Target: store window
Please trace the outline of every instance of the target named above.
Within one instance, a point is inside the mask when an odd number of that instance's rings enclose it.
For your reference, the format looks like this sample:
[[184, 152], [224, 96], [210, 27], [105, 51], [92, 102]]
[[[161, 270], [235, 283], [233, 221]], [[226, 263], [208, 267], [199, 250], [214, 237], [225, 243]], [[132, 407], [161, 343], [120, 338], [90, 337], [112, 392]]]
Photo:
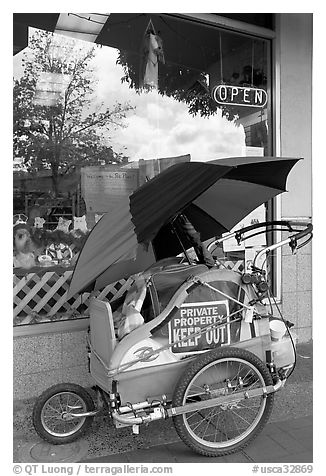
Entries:
[[[57, 34], [31, 29], [28, 47], [14, 57], [14, 208], [15, 216], [14, 239], [15, 325], [21, 325], [61, 319], [85, 317], [89, 291], [66, 302], [65, 298], [74, 264], [83, 243], [89, 232], [101, 215], [118, 205], [120, 196], [131, 193], [137, 186], [164, 168], [178, 161], [205, 161], [234, 156], [271, 155], [272, 134], [271, 127], [271, 77], [269, 40], [229, 31], [210, 25], [162, 14], [111, 14], [96, 39], [97, 45]], [[223, 250], [230, 266], [244, 266], [245, 251]], [[100, 295], [109, 299], [124, 290], [120, 282], [118, 288], [110, 286]], [[263, 206], [247, 220], [264, 221], [267, 207]]]

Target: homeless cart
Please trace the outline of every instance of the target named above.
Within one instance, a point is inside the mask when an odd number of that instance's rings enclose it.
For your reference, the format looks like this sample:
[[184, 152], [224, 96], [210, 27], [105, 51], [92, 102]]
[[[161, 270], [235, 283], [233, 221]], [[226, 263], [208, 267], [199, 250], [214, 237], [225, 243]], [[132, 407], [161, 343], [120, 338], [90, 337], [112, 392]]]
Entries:
[[[228, 231], [252, 210], [285, 189], [287, 175], [298, 159], [248, 157], [207, 163], [189, 163], [172, 166], [138, 189], [114, 216], [104, 215], [91, 232], [78, 259], [70, 287], [72, 295], [94, 282], [95, 288], [124, 276], [128, 270], [135, 274], [134, 283], [121, 301], [105, 302], [93, 297], [90, 307], [90, 330], [88, 340], [91, 373], [97, 388], [97, 404], [85, 389], [75, 384], [67, 383], [58, 384], [45, 391], [36, 402], [33, 413], [34, 426], [40, 436], [53, 444], [69, 443], [81, 436], [90, 427], [93, 417], [104, 409], [108, 411], [116, 428], [130, 426], [137, 434], [141, 425], [172, 417], [179, 436], [192, 450], [207, 456], [217, 456], [239, 451], [255, 437], [266, 423], [272, 410], [274, 393], [284, 386], [295, 365], [295, 340], [272, 295], [267, 271], [260, 258], [268, 258], [277, 247], [289, 245], [293, 252], [310, 241], [312, 234], [312, 225], [285, 221], [258, 223], [232, 232]], [[226, 240], [234, 240], [238, 243], [261, 232], [273, 238], [276, 231], [282, 232], [282, 238], [258, 251], [249, 271], [233, 271], [225, 268], [221, 259], [214, 251]], [[198, 229], [203, 240], [217, 236], [206, 249], [199, 238]], [[190, 246], [195, 252], [190, 255]]]

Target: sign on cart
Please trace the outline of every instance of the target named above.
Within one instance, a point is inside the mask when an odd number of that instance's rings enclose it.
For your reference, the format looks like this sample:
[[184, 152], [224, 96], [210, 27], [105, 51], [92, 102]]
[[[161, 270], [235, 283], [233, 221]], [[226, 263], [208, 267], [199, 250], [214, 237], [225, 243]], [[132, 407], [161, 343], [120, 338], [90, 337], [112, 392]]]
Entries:
[[[169, 323], [169, 337], [170, 343], [177, 342], [172, 348], [173, 353], [185, 353], [204, 350], [230, 344], [230, 339], [229, 310], [229, 305], [227, 300], [221, 301], [183, 303]], [[220, 326], [215, 326], [219, 323], [224, 323]], [[209, 329], [204, 331], [204, 327]]]

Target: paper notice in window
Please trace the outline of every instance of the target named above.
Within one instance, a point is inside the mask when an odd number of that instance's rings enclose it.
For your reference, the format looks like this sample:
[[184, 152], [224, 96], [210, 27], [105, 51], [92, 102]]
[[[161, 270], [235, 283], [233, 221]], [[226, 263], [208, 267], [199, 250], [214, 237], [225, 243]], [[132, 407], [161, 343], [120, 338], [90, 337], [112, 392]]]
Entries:
[[131, 195], [138, 186], [138, 169], [123, 169], [115, 167], [85, 167], [81, 169], [81, 192], [86, 204], [86, 211], [99, 214], [112, 211], [119, 205], [121, 198]]

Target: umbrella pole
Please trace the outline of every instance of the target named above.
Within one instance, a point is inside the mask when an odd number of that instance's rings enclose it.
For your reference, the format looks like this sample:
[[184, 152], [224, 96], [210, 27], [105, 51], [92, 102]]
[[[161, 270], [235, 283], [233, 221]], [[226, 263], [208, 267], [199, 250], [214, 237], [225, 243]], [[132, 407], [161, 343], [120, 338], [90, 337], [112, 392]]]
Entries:
[[176, 228], [174, 225], [173, 221], [171, 224], [172, 231], [177, 237], [182, 249], [189, 264], [191, 264], [191, 262], [188, 255], [186, 250], [184, 246]]

